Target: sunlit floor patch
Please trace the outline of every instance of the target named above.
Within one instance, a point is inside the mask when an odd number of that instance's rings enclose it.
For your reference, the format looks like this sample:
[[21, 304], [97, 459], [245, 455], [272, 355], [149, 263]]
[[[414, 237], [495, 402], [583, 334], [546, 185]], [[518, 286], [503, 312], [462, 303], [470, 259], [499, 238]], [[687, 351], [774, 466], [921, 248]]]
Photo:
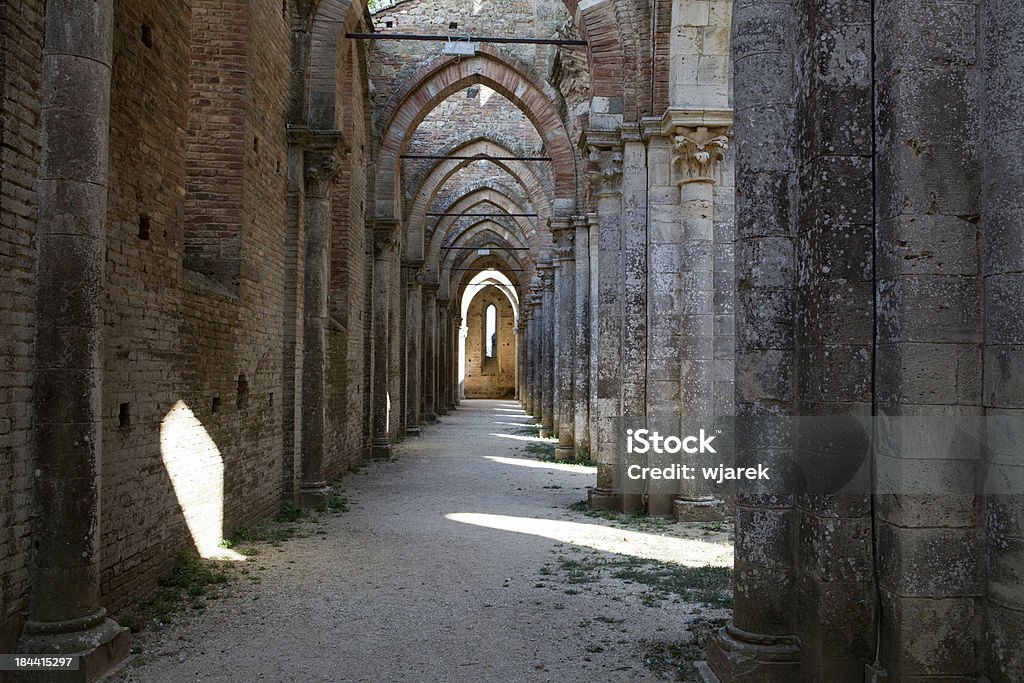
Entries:
[[530, 459], [523, 459], [509, 458], [497, 456], [485, 456], [485, 459], [501, 464], [512, 465], [523, 467], [556, 471], [570, 472], [576, 474], [583, 474], [592, 476], [596, 475], [596, 467], [572, 464], [568, 463], [558, 463], [548, 462]]
[[698, 539], [671, 537], [600, 525], [548, 519], [465, 512], [446, 514], [445, 518], [455, 522], [516, 533], [533, 535], [595, 550], [693, 567], [714, 566], [732, 566], [733, 548]]
[[536, 436], [519, 435], [503, 433], [491, 433], [490, 436], [506, 439], [510, 439], [519, 441], [536, 442], [554, 445], [557, 441], [553, 439], [543, 438]]

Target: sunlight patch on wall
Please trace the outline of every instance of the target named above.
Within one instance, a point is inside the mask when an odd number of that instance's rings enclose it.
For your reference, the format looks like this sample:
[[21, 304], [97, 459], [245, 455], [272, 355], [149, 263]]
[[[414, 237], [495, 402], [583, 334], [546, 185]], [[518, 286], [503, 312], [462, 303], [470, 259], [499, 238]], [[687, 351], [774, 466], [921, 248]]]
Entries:
[[224, 478], [223, 459], [217, 446], [201, 422], [184, 401], [178, 401], [165, 416], [160, 427], [161, 456], [195, 547], [201, 557], [245, 560], [244, 556], [219, 546], [223, 540]]

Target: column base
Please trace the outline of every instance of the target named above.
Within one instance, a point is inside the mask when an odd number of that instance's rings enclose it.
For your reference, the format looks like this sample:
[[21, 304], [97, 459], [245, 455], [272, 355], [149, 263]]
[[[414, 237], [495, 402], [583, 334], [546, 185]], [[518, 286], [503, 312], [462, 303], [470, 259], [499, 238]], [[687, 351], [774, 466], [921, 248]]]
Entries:
[[608, 489], [603, 489], [595, 487], [589, 487], [587, 490], [587, 499], [588, 507], [594, 511], [617, 511], [621, 508], [622, 496], [620, 493], [616, 493]]
[[422, 422], [427, 423], [433, 423], [437, 421], [437, 416], [432, 412], [426, 413], [422, 416]]
[[411, 426], [406, 428], [406, 435], [412, 437], [417, 437], [421, 436], [421, 431], [419, 426]]
[[436, 412], [438, 416], [443, 416], [448, 414], [448, 410], [444, 408], [438, 408]]
[[721, 681], [710, 668], [706, 661], [694, 661], [694, 667], [701, 679], [702, 683], [721, 683]]
[[309, 484], [301, 484], [297, 493], [295, 501], [296, 507], [305, 509], [326, 510], [333, 491], [325, 482], [316, 482]]
[[132, 637], [131, 632], [106, 616], [106, 610], [102, 608], [89, 617], [65, 622], [26, 622], [18, 646], [18, 654], [59, 655], [76, 655], [80, 657], [78, 671], [46, 671], [20, 672], [17, 680], [34, 683], [55, 682], [92, 683], [120, 668], [128, 661]]
[[372, 444], [370, 458], [376, 460], [388, 460], [392, 458], [392, 444], [388, 442], [376, 443]]
[[880, 665], [865, 664], [864, 683], [883, 683], [889, 680], [888, 674], [887, 670]]
[[721, 683], [737, 683], [751, 681], [759, 683], [789, 683], [800, 680], [800, 648], [796, 636], [770, 636], [745, 632], [737, 628], [730, 621], [708, 640], [706, 653], [708, 666]]
[[728, 518], [724, 501], [712, 498], [700, 499], [677, 499], [673, 502], [672, 511], [676, 521], [685, 522], [701, 522], [724, 521]]
[[555, 450], [554, 456], [557, 461], [573, 462], [575, 459], [575, 449], [571, 446], [558, 446]]
[[539, 433], [540, 438], [552, 438], [553, 434], [553, 428], [549, 427], [541, 426]]

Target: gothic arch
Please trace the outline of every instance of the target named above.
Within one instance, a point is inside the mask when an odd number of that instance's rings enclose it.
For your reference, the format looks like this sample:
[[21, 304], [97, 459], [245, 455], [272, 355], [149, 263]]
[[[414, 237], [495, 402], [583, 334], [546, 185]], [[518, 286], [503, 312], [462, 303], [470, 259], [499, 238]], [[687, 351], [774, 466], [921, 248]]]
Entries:
[[485, 84], [520, 108], [537, 130], [552, 161], [555, 203], [568, 215], [575, 209], [577, 194], [577, 158], [564, 121], [565, 106], [560, 94], [550, 84], [538, 82], [512, 60], [484, 47], [474, 57], [458, 61], [445, 57], [434, 60], [421, 69], [411, 86], [395, 97], [396, 104], [387, 118], [381, 143], [376, 176], [376, 214], [378, 218], [394, 218], [398, 209], [397, 183], [400, 156], [412, 133], [428, 112], [454, 92], [474, 84]]

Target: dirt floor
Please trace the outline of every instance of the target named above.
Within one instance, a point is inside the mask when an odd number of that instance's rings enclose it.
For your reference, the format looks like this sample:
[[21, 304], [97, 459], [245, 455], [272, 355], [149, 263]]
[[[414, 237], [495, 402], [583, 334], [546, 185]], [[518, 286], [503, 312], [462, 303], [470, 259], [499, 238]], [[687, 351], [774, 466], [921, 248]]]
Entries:
[[170, 619], [149, 620], [135, 642], [136, 657], [114, 680], [121, 682], [238, 681], [635, 681], [676, 679], [675, 664], [696, 654], [694, 634], [703, 624], [727, 617], [732, 546], [729, 525], [681, 524], [643, 517], [589, 513], [580, 504], [595, 476], [593, 467], [544, 462], [554, 442], [537, 438], [533, 420], [512, 400], [464, 401], [457, 411], [396, 446], [394, 461], [371, 464], [339, 481], [338, 510], [287, 525], [289, 540], [235, 546], [250, 557], [231, 563], [229, 583], [197, 594]]

